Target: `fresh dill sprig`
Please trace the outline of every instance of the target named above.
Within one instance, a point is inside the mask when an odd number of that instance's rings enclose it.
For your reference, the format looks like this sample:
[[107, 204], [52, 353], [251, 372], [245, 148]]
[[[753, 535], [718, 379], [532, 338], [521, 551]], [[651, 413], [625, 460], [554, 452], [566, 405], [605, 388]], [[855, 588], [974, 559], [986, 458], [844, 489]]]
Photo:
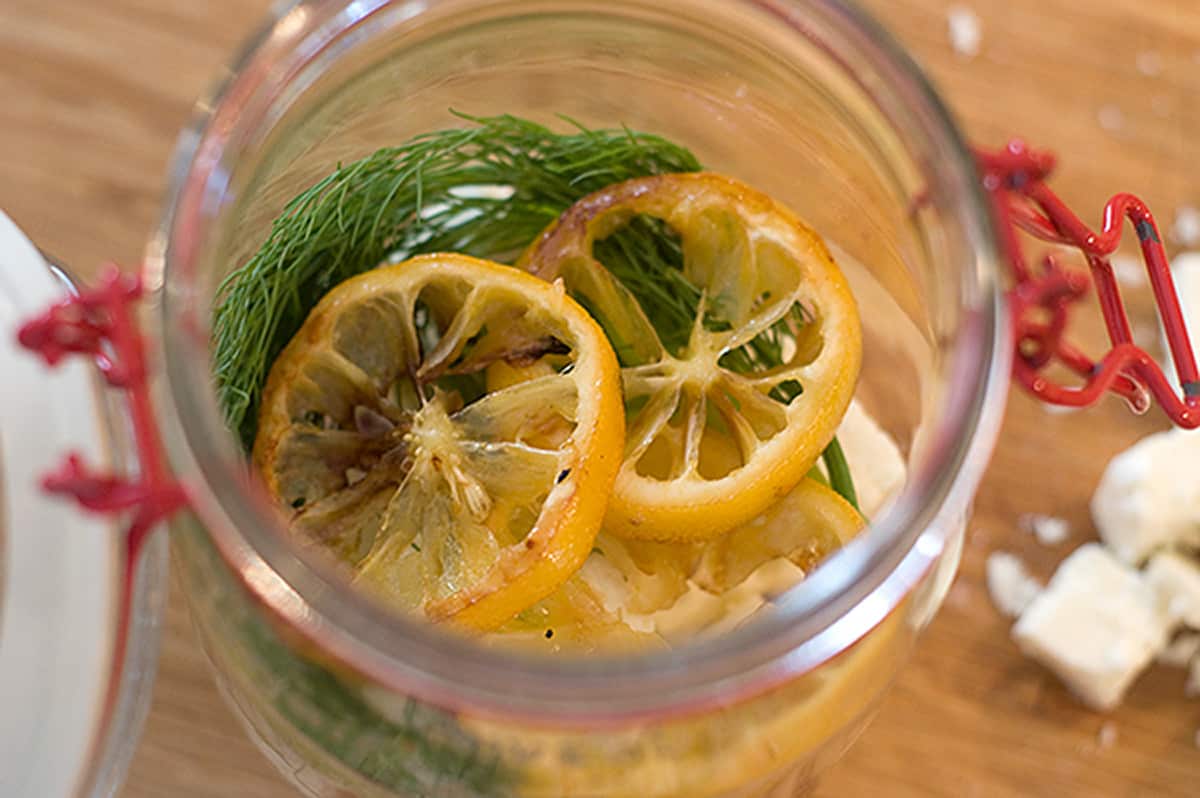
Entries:
[[701, 167], [692, 152], [659, 137], [625, 130], [578, 130], [559, 135], [536, 123], [511, 116], [467, 118], [471, 127], [433, 132], [343, 166], [292, 200], [274, 223], [265, 243], [245, 264], [231, 273], [219, 287], [214, 315], [214, 375], [225, 420], [249, 449], [255, 436], [259, 402], [270, 366], [320, 297], [337, 284], [390, 259], [399, 260], [424, 252], [455, 251], [509, 263], [524, 247], [576, 200], [608, 185], [646, 175], [696, 171]]
[[685, 275], [682, 243], [677, 233], [663, 221], [649, 216], [635, 216], [625, 227], [594, 244], [593, 254], [633, 295], [656, 331], [663, 346], [672, 355], [679, 356], [687, 345], [702, 292]]
[[[398, 147], [386, 148], [338, 169], [288, 203], [259, 250], [219, 286], [214, 314], [214, 373], [224, 418], [248, 450], [254, 442], [260, 397], [271, 365], [321, 297], [340, 282], [384, 263], [428, 252], [457, 252], [510, 263], [538, 234], [579, 198], [612, 184], [649, 175], [699, 171], [702, 165], [689, 150], [658, 136], [623, 129], [591, 130], [574, 123], [575, 131], [560, 135], [537, 123], [509, 115], [483, 118], [463, 116], [471, 126], [423, 134]], [[678, 354], [686, 344], [702, 293], [682, 272], [682, 248], [677, 235], [662, 222], [639, 217], [621, 231], [596, 244], [596, 255], [637, 298], [668, 350]], [[725, 355], [723, 365], [740, 372], [778, 365], [782, 359], [782, 339], [805, 320], [798, 305], [792, 318], [784, 319], [742, 349]], [[835, 440], [824, 457], [832, 486], [854, 504], [854, 488]], [[777, 399], [786, 403], [801, 391], [800, 385], [788, 385]]]
[[835, 436], [823, 453], [822, 458], [828, 472], [829, 483], [831, 487], [851, 504], [856, 510], [860, 509], [853, 479], [840, 442]]

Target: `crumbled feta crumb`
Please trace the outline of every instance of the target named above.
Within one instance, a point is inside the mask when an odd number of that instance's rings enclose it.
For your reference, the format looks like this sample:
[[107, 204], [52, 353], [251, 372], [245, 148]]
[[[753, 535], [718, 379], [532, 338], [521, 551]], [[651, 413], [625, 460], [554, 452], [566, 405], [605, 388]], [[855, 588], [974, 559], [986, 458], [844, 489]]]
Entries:
[[1094, 494], [1091, 504], [1091, 512], [1101, 538], [1119, 557], [1129, 563], [1139, 563], [1156, 550], [1170, 546], [1200, 549], [1200, 479], [1195, 478], [1195, 464], [1200, 461], [1200, 433], [1177, 428], [1148, 436], [1114, 458], [1109, 464]]
[[993, 603], [1000, 612], [1008, 617], [1018, 618], [1043, 588], [1028, 572], [1021, 560], [1011, 553], [998, 551], [990, 554], [986, 562], [986, 582]]
[[1032, 533], [1041, 545], [1052, 546], [1058, 545], [1066, 541], [1070, 535], [1070, 524], [1064, 519], [1056, 517], [1038, 514], [1025, 514], [1020, 517], [1018, 521], [1020, 528]]
[[1138, 69], [1143, 75], [1150, 76], [1155, 76], [1161, 73], [1163, 66], [1162, 56], [1157, 51], [1141, 51], [1136, 58], [1136, 64]]
[[1177, 208], [1171, 234], [1174, 241], [1179, 244], [1186, 247], [1194, 247], [1200, 244], [1200, 210], [1192, 206], [1185, 205]]
[[1111, 133], [1116, 133], [1122, 131], [1125, 125], [1125, 116], [1122, 110], [1116, 105], [1109, 104], [1103, 106], [1098, 110], [1097, 117], [1101, 128]]
[[1014, 626], [1012, 634], [1021, 651], [1050, 668], [1083, 702], [1096, 709], [1107, 710], [1116, 706], [1134, 679], [1166, 644], [1167, 624], [1159, 609], [1156, 597], [1137, 572], [1122, 563], [1098, 544], [1084, 544], [1060, 565], [1047, 588], [1039, 593]]
[[1200, 654], [1200, 633], [1185, 632], [1180, 634], [1160, 652], [1156, 660], [1160, 664], [1169, 667], [1187, 668]]
[[1145, 268], [1142, 260], [1134, 256], [1125, 254], [1116, 254], [1109, 259], [1117, 282], [1125, 286], [1135, 287], [1145, 284], [1146, 280]]
[[1101, 725], [1097, 735], [1097, 740], [1098, 744], [1101, 749], [1107, 749], [1112, 747], [1116, 744], [1118, 737], [1118, 729], [1116, 724], [1111, 721], [1107, 721]]
[[1175, 552], [1167, 551], [1153, 555], [1144, 573], [1147, 582], [1157, 595], [1162, 609], [1173, 622], [1180, 623], [1192, 628], [1200, 628], [1200, 566], [1191, 560]]
[[960, 5], [950, 6], [947, 12], [948, 33], [951, 45], [954, 51], [961, 56], [968, 59], [974, 58], [980, 51], [982, 36], [982, 26], [979, 16], [970, 8]]

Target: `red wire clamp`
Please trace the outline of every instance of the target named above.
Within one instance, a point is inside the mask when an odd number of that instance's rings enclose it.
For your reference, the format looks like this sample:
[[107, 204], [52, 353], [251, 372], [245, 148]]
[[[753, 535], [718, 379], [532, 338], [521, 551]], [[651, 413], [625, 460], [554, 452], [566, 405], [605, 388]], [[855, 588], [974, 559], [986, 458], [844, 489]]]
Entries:
[[121, 273], [115, 265], [108, 266], [98, 286], [66, 298], [19, 328], [18, 341], [22, 346], [40, 355], [52, 367], [71, 354], [92, 357], [108, 384], [123, 391], [132, 422], [139, 465], [136, 479], [113, 475], [88, 468], [77, 453], [69, 453], [59, 469], [44, 476], [41, 487], [48, 492], [71, 497], [89, 512], [108, 514], [133, 511], [127, 539], [129, 561], [134, 560], [145, 538], [155, 525], [184, 507], [188, 502], [182, 486], [172, 478], [165, 464], [147, 378], [145, 343], [137, 325], [134, 307], [143, 294], [139, 277]]
[[[1014, 376], [1030, 392], [1047, 403], [1078, 407], [1094, 404], [1108, 390], [1124, 398], [1136, 414], [1145, 413], [1156, 400], [1175, 425], [1190, 429], [1200, 427], [1200, 380], [1195, 353], [1187, 331], [1159, 231], [1152, 214], [1142, 201], [1130, 194], [1117, 194], [1104, 207], [1101, 233], [1090, 230], [1045, 183], [1056, 165], [1052, 154], [1028, 149], [1021, 140], [1012, 140], [1003, 151], [976, 153], [983, 184], [991, 197], [999, 233], [1013, 282], [1008, 294], [1015, 334]], [[1180, 387], [1177, 393], [1155, 360], [1133, 342], [1130, 325], [1109, 257], [1120, 245], [1123, 220], [1128, 218], [1136, 232]], [[1079, 249], [1087, 259], [1111, 344], [1109, 352], [1096, 362], [1065, 339], [1071, 310], [1087, 294], [1087, 275], [1062, 269], [1050, 255], [1043, 258], [1037, 273], [1028, 266], [1019, 230], [1043, 241]], [[1058, 363], [1084, 379], [1079, 387], [1068, 387], [1046, 376], [1045, 371]]]

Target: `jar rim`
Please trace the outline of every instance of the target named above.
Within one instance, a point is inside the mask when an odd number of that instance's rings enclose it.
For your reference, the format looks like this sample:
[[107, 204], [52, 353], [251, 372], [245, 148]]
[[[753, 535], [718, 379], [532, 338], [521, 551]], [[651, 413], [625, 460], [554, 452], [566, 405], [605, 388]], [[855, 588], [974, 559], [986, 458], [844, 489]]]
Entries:
[[[200, 248], [195, 231], [209, 185], [222, 149], [225, 123], [264, 80], [286, 80], [287, 70], [312, 53], [305, 27], [323, 13], [342, 25], [354, 25], [390, 5], [389, 0], [298, 0], [275, 9], [260, 32], [247, 43], [222, 85], [201, 101], [175, 152], [163, 220], [147, 251], [144, 274], [159, 303], [152, 322], [160, 328], [165, 376], [157, 391], [169, 455], [180, 472], [200, 474], [201, 483], [190, 487], [196, 511], [221, 554], [257, 602], [302, 635], [381, 685], [446, 707], [585, 722], [697, 710], [756, 694], [812, 669], [848, 648], [894, 611], [940, 557], [954, 508], [964, 506], [978, 484], [999, 430], [1012, 357], [997, 265], [1000, 252], [989, 204], [969, 150], [944, 104], [918, 66], [896, 41], [866, 13], [844, 0], [733, 0], [805, 35], [800, 9], [846, 36], [872, 65], [891, 76], [920, 134], [944, 156], [935, 166], [942, 189], [954, 196], [960, 224], [975, 256], [973, 271], [982, 300], [977, 314], [966, 320], [951, 359], [952, 381], [930, 446], [929, 466], [913, 471], [900, 497], [864, 534], [834, 555], [840, 566], [820, 568], [785, 595], [767, 618], [713, 639], [695, 641], [670, 651], [623, 657], [536, 659], [485, 648], [389, 613], [344, 587], [330, 571], [302, 554], [281, 534], [274, 510], [247, 483], [244, 472], [207, 430], [220, 421], [210, 382], [186, 354], [183, 328], [205, 329], [179, 307], [187, 292], [169, 277]], [[399, 3], [413, 16], [434, 3]]]

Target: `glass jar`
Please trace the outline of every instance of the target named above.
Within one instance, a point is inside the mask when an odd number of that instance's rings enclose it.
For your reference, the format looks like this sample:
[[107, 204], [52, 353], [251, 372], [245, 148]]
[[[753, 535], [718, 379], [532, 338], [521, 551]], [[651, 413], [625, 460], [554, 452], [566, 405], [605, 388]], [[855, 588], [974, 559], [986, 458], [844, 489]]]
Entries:
[[[864, 14], [836, 0], [314, 0], [281, 8], [243, 54], [181, 141], [164, 221], [148, 252], [146, 277], [156, 296], [151, 329], [166, 368], [157, 390], [169, 459], [192, 496], [195, 513], [173, 524], [175, 563], [222, 688], [265, 751], [305, 794], [316, 796], [790, 796], [801, 794], [861, 731], [919, 632], [936, 611], [957, 565], [967, 511], [997, 433], [1011, 364], [990, 214], [969, 153], [944, 107], [912, 61]], [[510, 113], [565, 127], [558, 115], [592, 126], [624, 125], [681, 141], [710, 168], [736, 176], [780, 199], [827, 238], [852, 284], [864, 317], [865, 361], [857, 398], [899, 444], [909, 465], [906, 486], [862, 534], [781, 599], [764, 618], [726, 635], [655, 654], [582, 660], [532, 659], [482, 648], [388, 614], [343, 587], [319, 559], [292, 544], [273, 510], [246, 477], [243, 453], [222, 422], [210, 374], [210, 314], [221, 280], [255, 251], [286, 202], [342, 163], [427, 131], [463, 124], [452, 110], [479, 116]]]

